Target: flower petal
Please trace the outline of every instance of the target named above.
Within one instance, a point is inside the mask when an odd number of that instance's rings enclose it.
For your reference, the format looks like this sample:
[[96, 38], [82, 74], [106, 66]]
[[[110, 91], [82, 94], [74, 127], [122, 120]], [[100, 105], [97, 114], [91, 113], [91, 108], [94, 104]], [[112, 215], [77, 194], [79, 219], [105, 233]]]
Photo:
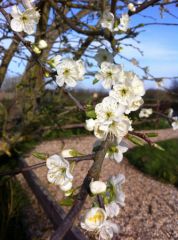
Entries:
[[17, 5], [13, 5], [15, 6], [12, 6], [11, 16], [14, 18], [19, 19], [20, 18], [22, 14], [20, 10]]
[[24, 32], [25, 32], [30, 35], [31, 33], [32, 35], [35, 31], [35, 27], [36, 25], [34, 21], [30, 19], [24, 23]]
[[21, 21], [18, 19], [12, 19], [10, 25], [13, 31], [18, 32], [22, 32], [23, 30], [23, 25], [22, 21]]

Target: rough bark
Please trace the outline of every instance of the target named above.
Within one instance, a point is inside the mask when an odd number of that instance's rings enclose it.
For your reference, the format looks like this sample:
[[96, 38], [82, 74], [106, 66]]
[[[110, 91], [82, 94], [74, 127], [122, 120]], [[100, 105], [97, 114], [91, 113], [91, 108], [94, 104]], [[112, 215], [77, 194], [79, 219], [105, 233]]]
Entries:
[[9, 47], [5, 53], [3, 58], [2, 61], [0, 68], [0, 87], [1, 87], [6, 75], [9, 64], [12, 58], [17, 50], [19, 43], [15, 38], [15, 36], [12, 41], [12, 42]]

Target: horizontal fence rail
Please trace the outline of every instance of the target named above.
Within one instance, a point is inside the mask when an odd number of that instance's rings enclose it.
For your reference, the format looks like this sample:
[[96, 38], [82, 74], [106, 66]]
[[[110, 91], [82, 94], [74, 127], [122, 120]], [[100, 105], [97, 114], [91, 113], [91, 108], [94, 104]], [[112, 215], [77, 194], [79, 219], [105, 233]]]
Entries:
[[[52, 223], [55, 231], [58, 227], [60, 223], [61, 224], [66, 215], [64, 211], [59, 205], [59, 204], [54, 201], [51, 195], [48, 190], [44, 187], [39, 179], [36, 175], [32, 170], [27, 171], [23, 172], [22, 173], [28, 184], [31, 189], [42, 207], [45, 213]], [[72, 227], [67, 233], [64, 238], [64, 240], [88, 240], [88, 238], [76, 227]], [[28, 165], [24, 159], [20, 158], [19, 161], [20, 167], [24, 168], [28, 167]]]

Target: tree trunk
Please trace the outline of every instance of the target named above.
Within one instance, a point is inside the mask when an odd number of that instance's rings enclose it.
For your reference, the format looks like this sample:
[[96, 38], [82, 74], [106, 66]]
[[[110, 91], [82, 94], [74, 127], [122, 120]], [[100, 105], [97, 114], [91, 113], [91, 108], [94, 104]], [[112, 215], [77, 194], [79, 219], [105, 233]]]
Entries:
[[3, 82], [5, 79], [5, 78], [9, 64], [12, 58], [17, 50], [19, 43], [15, 38], [16, 37], [14, 37], [8, 49], [8, 51], [7, 49], [2, 60], [2, 62], [0, 68], [0, 87], [1, 87]]

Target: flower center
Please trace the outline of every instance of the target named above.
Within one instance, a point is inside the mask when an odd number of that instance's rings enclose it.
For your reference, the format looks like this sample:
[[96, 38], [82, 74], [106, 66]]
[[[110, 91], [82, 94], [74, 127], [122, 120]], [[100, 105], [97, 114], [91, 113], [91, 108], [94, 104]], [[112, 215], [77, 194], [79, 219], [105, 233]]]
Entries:
[[28, 19], [24, 14], [21, 19], [22, 19], [23, 22], [26, 22]]
[[110, 71], [106, 73], [107, 77], [110, 77], [110, 79], [113, 75], [111, 71]]
[[121, 96], [123, 96], [127, 95], [128, 91], [128, 89], [124, 88], [120, 90], [121, 94]]
[[98, 222], [103, 222], [104, 221], [104, 217], [102, 213], [98, 212], [95, 212], [97, 213], [93, 216], [89, 217], [89, 219], [87, 219], [91, 222], [94, 222], [96, 224]]
[[70, 73], [70, 69], [66, 69], [63, 71], [63, 75], [66, 77], [68, 77]]
[[105, 55], [103, 55], [103, 61], [106, 61], [107, 60], [107, 56]]
[[106, 112], [106, 116], [108, 120], [110, 117], [112, 117], [113, 113], [111, 112]]
[[62, 167], [64, 168], [60, 168], [60, 171], [62, 175], [65, 175], [66, 173], [66, 168]]
[[108, 18], [107, 21], [109, 23], [113, 22], [112, 21], [112, 19]]

